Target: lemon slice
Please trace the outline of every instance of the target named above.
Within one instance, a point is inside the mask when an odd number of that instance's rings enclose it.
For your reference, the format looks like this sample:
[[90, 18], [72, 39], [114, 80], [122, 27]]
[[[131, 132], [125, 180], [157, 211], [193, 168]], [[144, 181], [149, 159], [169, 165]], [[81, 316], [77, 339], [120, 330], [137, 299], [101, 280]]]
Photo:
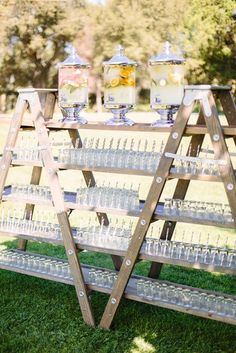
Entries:
[[110, 83], [111, 87], [115, 87], [119, 85], [119, 78], [115, 78], [111, 80]]

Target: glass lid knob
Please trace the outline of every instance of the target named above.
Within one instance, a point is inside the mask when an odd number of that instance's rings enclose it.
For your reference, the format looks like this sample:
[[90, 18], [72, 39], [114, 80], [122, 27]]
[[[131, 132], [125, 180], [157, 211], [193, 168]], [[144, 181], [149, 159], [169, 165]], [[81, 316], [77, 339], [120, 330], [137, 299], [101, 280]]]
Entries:
[[170, 48], [171, 46], [169, 42], [167, 40], [164, 44], [164, 51], [167, 56], [169, 56], [170, 52]]
[[117, 55], [118, 56], [124, 56], [125, 50], [123, 46], [122, 45], [118, 45], [116, 49]]

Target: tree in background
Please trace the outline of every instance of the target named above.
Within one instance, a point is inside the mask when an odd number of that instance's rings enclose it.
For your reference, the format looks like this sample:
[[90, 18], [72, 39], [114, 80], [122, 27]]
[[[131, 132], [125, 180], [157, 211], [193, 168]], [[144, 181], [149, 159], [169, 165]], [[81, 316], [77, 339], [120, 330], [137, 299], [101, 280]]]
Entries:
[[185, 16], [185, 20], [183, 24], [184, 44], [187, 60], [187, 76], [190, 83], [205, 83], [232, 84], [235, 79], [236, 65], [235, 59], [236, 49], [236, 36], [235, 31], [236, 27], [236, 23], [232, 16], [233, 10], [235, 7], [235, 0], [191, 0], [191, 5], [186, 12]]
[[[83, 16], [85, 4], [80, 0], [55, 1], [33, 0], [3, 1], [0, 6], [1, 19], [0, 30], [2, 46], [0, 60], [0, 88], [1, 92], [11, 91], [20, 86], [49, 87], [55, 87], [57, 70], [56, 65], [60, 60], [65, 58], [65, 48], [68, 43], [73, 41], [81, 27], [77, 15]], [[76, 12], [71, 11], [72, 5]]]

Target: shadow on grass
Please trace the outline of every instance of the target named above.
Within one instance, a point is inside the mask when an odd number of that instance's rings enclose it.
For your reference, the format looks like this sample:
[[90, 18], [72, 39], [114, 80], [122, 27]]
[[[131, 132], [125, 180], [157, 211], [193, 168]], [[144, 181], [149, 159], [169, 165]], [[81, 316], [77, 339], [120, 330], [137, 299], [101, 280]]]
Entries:
[[[235, 353], [236, 347], [235, 339], [236, 333], [236, 327], [222, 323], [200, 318], [166, 309], [160, 308], [123, 299], [114, 321], [111, 331], [90, 328], [83, 323], [74, 288], [70, 286], [52, 282], [2, 270], [0, 274], [0, 306], [1, 310], [0, 321], [0, 353], [59, 353], [76, 352], [83, 353], [122, 353]], [[174, 266], [164, 266], [160, 277], [174, 282], [235, 294], [236, 292], [236, 282], [232, 276], [182, 268]], [[28, 247], [29, 251], [57, 257], [65, 258], [65, 253], [62, 247], [30, 242]], [[112, 268], [112, 262], [109, 255], [88, 252], [80, 254], [81, 262]], [[99, 322], [108, 299], [107, 295], [95, 292], [92, 297], [92, 304], [96, 321]], [[136, 273], [143, 274], [147, 273], [149, 265], [146, 261], [136, 265]], [[3, 243], [7, 248], [16, 248], [16, 241]]]

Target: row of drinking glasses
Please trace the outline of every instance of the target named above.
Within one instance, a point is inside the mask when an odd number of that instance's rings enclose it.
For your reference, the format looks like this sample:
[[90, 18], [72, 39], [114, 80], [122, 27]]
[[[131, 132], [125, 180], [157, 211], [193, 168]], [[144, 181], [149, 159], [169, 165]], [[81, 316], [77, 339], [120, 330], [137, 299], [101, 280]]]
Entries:
[[[141, 139], [129, 138], [121, 139], [123, 138], [116, 138], [112, 137], [111, 139], [105, 138], [102, 139], [98, 138], [85, 138], [82, 143], [82, 147], [86, 149], [102, 149], [121, 150], [143, 152], [151, 151], [154, 152], [157, 150], [162, 154], [164, 147], [164, 140], [158, 141], [156, 139], [150, 140], [152, 139], [145, 140]], [[80, 139], [76, 139], [75, 148], [78, 148], [80, 145]], [[66, 147], [66, 141], [63, 146]]]
[[20, 139], [17, 145], [13, 150], [13, 159], [19, 160], [30, 161], [36, 161], [41, 160], [41, 152], [39, 147], [37, 143], [37, 139], [30, 134], [30, 136], [25, 134], [22, 134]]
[[0, 253], [0, 264], [1, 264], [20, 269], [29, 270], [40, 273], [45, 274], [49, 274], [54, 276], [63, 278], [67, 279], [71, 278], [70, 268], [68, 263], [61, 261], [50, 259], [44, 257], [36, 256], [28, 254], [17, 253], [10, 250], [2, 250]]
[[31, 185], [25, 185], [13, 184], [11, 188], [11, 193], [13, 196], [17, 195], [21, 195], [29, 199], [51, 200], [52, 198], [52, 196], [51, 191], [49, 186], [42, 186], [30, 184]]
[[[168, 241], [168, 230], [165, 241], [158, 238], [146, 237], [141, 252], [155, 256], [160, 256], [172, 259], [177, 259], [190, 262], [191, 263], [198, 262], [211, 265], [232, 268], [236, 268], [236, 251], [225, 246], [219, 247], [218, 243], [214, 246], [209, 245], [209, 235], [207, 244], [196, 243], [191, 242], [181, 241]], [[109, 224], [109, 226], [92, 224], [89, 220], [87, 227], [81, 227], [73, 228], [73, 235], [77, 243], [93, 246], [104, 247], [112, 249], [127, 250], [131, 239], [133, 223], [130, 223], [128, 228], [124, 223], [121, 226]], [[46, 237], [50, 239], [62, 239], [62, 234], [59, 224], [50, 222], [45, 219], [41, 220], [23, 219], [17, 217], [17, 211], [6, 210], [2, 209], [0, 220], [0, 230], [15, 233], [19, 233], [31, 235], [37, 237]]]
[[[139, 211], [139, 195], [137, 190], [135, 190], [124, 188], [118, 188], [116, 184], [116, 187], [104, 186], [99, 187], [99, 186], [81, 188], [77, 188], [76, 203], [83, 206], [103, 207], [116, 208], [130, 210], [135, 211]], [[14, 184], [11, 188], [11, 195], [21, 195], [29, 199], [51, 200], [52, 198], [50, 187], [46, 186], [32, 185], [20, 185]], [[62, 190], [63, 194], [65, 192]]]
[[85, 138], [81, 148], [78, 148], [79, 142], [75, 144], [75, 148], [63, 148], [58, 151], [58, 161], [62, 163], [74, 164], [82, 166], [97, 167], [127, 168], [137, 170], [147, 170], [151, 172], [155, 171], [158, 165], [160, 157], [163, 151], [164, 145], [163, 140], [158, 148], [156, 140], [153, 141], [150, 149], [148, 140], [142, 141], [143, 140], [135, 141], [135, 139], [128, 140], [127, 138], [123, 140], [120, 138], [115, 141], [113, 137], [109, 142], [106, 138], [101, 142], [99, 138], [95, 140], [94, 138], [90, 139]]
[[[158, 166], [161, 155], [160, 152], [137, 151], [122, 149], [105, 149], [85, 148], [84, 147], [77, 149], [72, 148], [68, 149], [59, 149], [57, 159], [59, 163], [82, 166], [92, 167], [101, 167], [140, 170], [145, 170], [151, 172], [155, 172]], [[210, 175], [219, 176], [219, 161], [215, 160], [184, 156], [177, 156], [176, 154], [174, 165], [173, 172], [183, 174]], [[40, 148], [15, 148], [13, 158], [17, 160], [34, 161], [41, 161], [41, 152]]]
[[[200, 310], [222, 316], [236, 318], [236, 300], [212, 294], [203, 293], [198, 291], [158, 282], [154, 282], [145, 280], [137, 280], [137, 295], [148, 299], [149, 300], [156, 300], [170, 303], [191, 309]], [[8, 250], [4, 250], [0, 252], [0, 264], [6, 265], [11, 267], [47, 274], [66, 279], [72, 279], [69, 265], [65, 262], [32, 255], [19, 253]], [[117, 278], [117, 274], [107, 271], [92, 268], [89, 270], [88, 281], [91, 284], [103, 287], [112, 288]]]
[[186, 200], [166, 198], [165, 200], [163, 212], [168, 215], [193, 217], [201, 219], [207, 219], [214, 220], [227, 223], [233, 221], [231, 209], [228, 204], [215, 203], [211, 202], [198, 201]]
[[113, 226], [112, 225], [106, 226], [103, 225], [101, 226], [92, 225], [85, 228], [80, 227], [75, 229], [74, 236], [75, 240], [80, 244], [83, 244], [105, 248], [124, 250], [127, 250], [129, 244], [131, 239], [132, 231], [132, 225], [130, 228]]
[[[192, 263], [197, 262], [209, 265], [227, 267], [232, 269], [236, 269], [236, 252], [234, 249], [230, 249], [225, 246], [223, 247], [214, 247], [207, 244], [198, 244], [165, 240], [154, 238], [146, 238], [142, 247], [141, 252], [147, 254], [155, 256], [160, 256], [172, 259], [178, 259]], [[109, 226], [93, 226], [76, 229], [75, 238], [78, 242], [77, 243], [106, 248], [123, 250], [127, 250], [132, 236], [132, 226], [129, 228], [124, 228]]]
[[[106, 139], [100, 140], [100, 138], [94, 139], [85, 138], [82, 145], [82, 148], [78, 148], [81, 142], [77, 140], [74, 148], [71, 142], [57, 143], [53, 141], [49, 146], [52, 148], [56, 158], [60, 163], [75, 164], [80, 166], [97, 167], [108, 167], [138, 170], [146, 170], [152, 172], [156, 170], [164, 148], [164, 143], [162, 140], [158, 149], [156, 140], [152, 141], [151, 149], [147, 140], [144, 141], [140, 140], [138, 141], [126, 139]], [[200, 145], [197, 149], [197, 157], [190, 157], [191, 145], [188, 156], [182, 155], [183, 146], [181, 146], [179, 155], [167, 153], [165, 155], [175, 159], [175, 165], [174, 172], [183, 174], [187, 173], [191, 174], [208, 175], [212, 175], [219, 176], [219, 166], [225, 161], [210, 159], [207, 158], [208, 152], [205, 154], [205, 158], [200, 158]], [[36, 161], [41, 160], [41, 147], [36, 145], [32, 139], [22, 137], [21, 141], [18, 147], [14, 148], [14, 153], [13, 158], [19, 160], [27, 160]]]
[[90, 269], [89, 270], [88, 281], [90, 284], [102, 287], [108, 288], [112, 288], [114, 285], [115, 281], [116, 281], [118, 276], [116, 273], [108, 271], [100, 270], [92, 268]]
[[156, 239], [150, 238], [146, 238], [142, 248], [142, 252], [156, 256], [160, 256], [172, 259], [177, 259], [188, 262], [192, 263], [197, 262], [210, 265], [226, 267], [233, 269], [236, 269], [236, 251], [232, 249], [212, 247], [207, 244], [197, 244]]
[[[184, 234], [181, 241], [168, 241], [168, 231], [167, 229], [166, 239], [162, 239], [150, 237], [146, 237], [141, 252], [148, 254], [186, 261], [191, 263], [198, 262], [205, 264], [232, 268], [236, 268], [236, 253], [235, 249], [229, 248], [226, 245], [219, 247], [219, 236], [215, 246], [209, 245], [209, 236], [206, 244], [201, 244], [200, 239], [198, 243], [193, 243], [193, 232], [191, 242], [184, 241]], [[101, 225], [92, 224], [90, 219], [88, 225], [84, 227], [73, 228], [73, 235], [77, 243], [93, 246], [98, 246], [114, 249], [125, 250], [128, 248], [132, 235], [133, 225], [131, 221], [128, 228], [123, 222], [119, 227], [117, 221], [115, 225], [110, 224], [106, 227], [103, 222]], [[46, 215], [42, 220], [22, 219], [18, 217], [16, 210], [5, 210], [4, 207], [1, 211], [0, 222], [0, 230], [15, 233], [19, 233], [31, 235], [37, 237], [45, 237], [53, 239], [62, 239], [62, 234], [59, 224], [48, 221]]]
[[[13, 148], [13, 159], [21, 161], [41, 161], [42, 158], [41, 151], [45, 149], [49, 148], [55, 152], [56, 156], [58, 153], [58, 148], [62, 146], [62, 142], [55, 142], [54, 139], [47, 145], [41, 146], [38, 145], [36, 136], [26, 134], [22, 134], [19, 142], [15, 148]], [[67, 141], [66, 140], [63, 144], [65, 148], [72, 147], [72, 143]]]
[[209, 175], [218, 176], [220, 175], [219, 170], [219, 161], [215, 160], [206, 159], [193, 157], [177, 156], [180, 158], [175, 158], [174, 164], [175, 166], [173, 171], [176, 173], [184, 174], [205, 175]]
[[95, 187], [91, 187], [79, 188], [77, 190], [76, 203], [83, 206], [101, 207], [108, 208], [112, 208], [123, 209], [133, 211], [139, 211], [139, 195], [138, 191], [127, 189], [126, 188], [94, 186]]
[[160, 158], [160, 154], [155, 152], [149, 152], [126, 150], [100, 149], [88, 149], [82, 148], [78, 149], [72, 149], [60, 150], [58, 157], [58, 162], [68, 164], [72, 164], [80, 166], [92, 167], [122, 168], [120, 169], [146, 170], [144, 171], [154, 172], [157, 168]]
[[220, 176], [219, 170], [219, 166], [225, 165], [225, 160], [217, 160], [207, 157], [211, 152], [207, 146], [206, 152], [204, 158], [200, 157], [201, 147], [200, 145], [197, 146], [196, 155], [195, 157], [191, 157], [192, 147], [191, 143], [188, 151], [187, 156], [183, 154], [183, 145], [180, 146], [180, 150], [179, 154], [165, 153], [166, 156], [174, 159], [175, 166], [174, 170], [176, 173], [185, 174], [209, 175]]
[[12, 211], [8, 210], [7, 213], [3, 208], [1, 212], [0, 225], [0, 230], [13, 233], [18, 233], [41, 237], [39, 236], [46, 237], [53, 239], [61, 239], [62, 235], [61, 230], [59, 224], [53, 223], [46, 220], [35, 220], [23, 218], [23, 219], [17, 217], [16, 211]]
[[23, 147], [21, 148], [14, 148], [13, 153], [13, 159], [15, 160], [22, 161], [40, 161], [41, 159], [41, 150], [38, 148], [27, 148]]
[[137, 295], [141, 297], [145, 298], [149, 300], [156, 300], [176, 305], [190, 309], [205, 311], [214, 314], [222, 316], [231, 317], [236, 319], [236, 300], [222, 296], [211, 294], [206, 293], [198, 291], [167, 284], [159, 282], [155, 282], [144, 280], [137, 280]]
[[[158, 165], [160, 157], [163, 151], [164, 144], [163, 140], [158, 148], [156, 140], [153, 141], [151, 147], [149, 141], [145, 140], [146, 141], [131, 139], [105, 139], [101, 140], [92, 138], [92, 139], [85, 138], [82, 145], [82, 148], [78, 148], [80, 144], [79, 140], [76, 141], [74, 149], [71, 143], [66, 142], [62, 143], [57, 143], [53, 141], [50, 145], [53, 151], [55, 157], [60, 163], [75, 164], [80, 166], [99, 167], [127, 168], [137, 170], [147, 170], [151, 172], [155, 171]], [[22, 136], [19, 146], [13, 149], [14, 154], [13, 159], [22, 160], [36, 161], [41, 160], [41, 151], [42, 147], [35, 145], [31, 139]], [[155, 152], [157, 148], [159, 151]]]
[[[132, 233], [132, 222], [130, 222], [129, 227], [125, 226], [124, 222], [119, 227], [117, 220], [115, 225], [110, 224], [106, 227], [103, 222], [101, 225], [92, 224], [90, 219], [86, 227], [80, 226], [72, 229], [74, 238], [78, 243], [94, 246], [99, 246], [117, 249], [127, 249]], [[39, 215], [35, 215], [37, 219], [32, 220], [32, 213], [28, 219], [24, 218], [20, 218], [20, 212], [16, 210], [7, 210], [2, 207], [0, 218], [0, 231], [10, 232], [16, 234], [18, 233], [30, 235], [37, 237], [42, 237], [50, 239], [55, 239], [62, 240], [62, 234], [60, 226], [58, 223], [52, 223], [49, 218], [55, 218], [44, 213], [41, 214], [43, 220], [39, 220]]]
[[[66, 279], [72, 279], [70, 268], [69, 264], [67, 262], [50, 259], [43, 257], [26, 254], [19, 253], [9, 250], [2, 250], [0, 253], [0, 264], [20, 269], [28, 270], [39, 273], [46, 274]], [[117, 273], [91, 268], [89, 271], [88, 279], [88, 283], [99, 286], [103, 287], [112, 288], [117, 278]]]

